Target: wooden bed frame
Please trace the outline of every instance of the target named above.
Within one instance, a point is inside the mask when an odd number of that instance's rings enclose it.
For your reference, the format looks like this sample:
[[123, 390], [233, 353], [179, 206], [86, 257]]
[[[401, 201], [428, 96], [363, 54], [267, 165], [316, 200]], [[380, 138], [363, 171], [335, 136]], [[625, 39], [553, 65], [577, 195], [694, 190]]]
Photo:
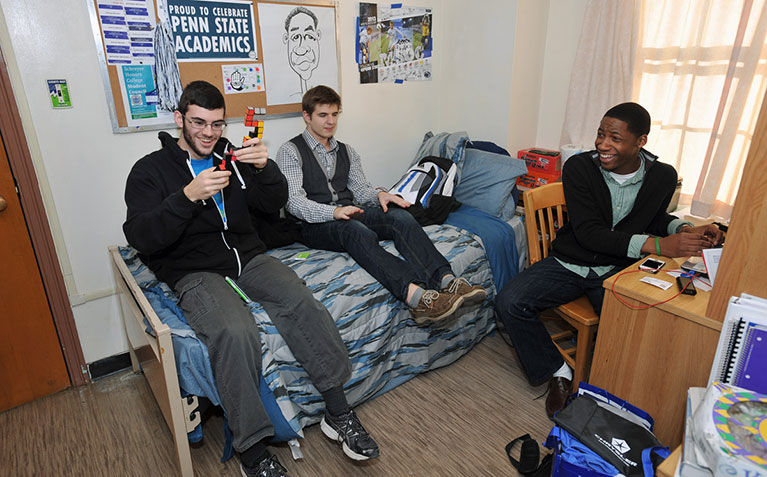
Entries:
[[[197, 409], [198, 399], [195, 395], [185, 398], [181, 397], [171, 336], [170, 328], [161, 322], [135, 280], [122, 258], [117, 246], [109, 246], [109, 253], [112, 263], [125, 330], [129, 343], [129, 350], [133, 371], [137, 373], [143, 372], [166, 421], [174, 440], [178, 467], [183, 477], [190, 477], [194, 476], [187, 433], [193, 430], [200, 422], [200, 414]], [[146, 332], [146, 321], [151, 326], [154, 336]]]

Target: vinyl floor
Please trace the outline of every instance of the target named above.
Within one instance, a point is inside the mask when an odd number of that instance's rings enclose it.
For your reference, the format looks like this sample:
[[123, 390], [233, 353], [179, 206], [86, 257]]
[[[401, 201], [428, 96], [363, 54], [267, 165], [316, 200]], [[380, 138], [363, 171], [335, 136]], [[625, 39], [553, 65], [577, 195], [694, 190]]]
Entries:
[[[301, 444], [304, 460], [294, 461], [286, 444], [269, 447], [294, 476], [516, 476], [503, 448], [512, 439], [527, 432], [541, 443], [553, 425], [544, 414], [544, 398], [534, 399], [545, 391], [545, 387], [531, 388], [527, 383], [512, 350], [496, 332], [487, 337], [468, 354], [449, 366], [426, 373], [357, 408], [358, 415], [381, 447], [381, 458], [360, 465], [348, 460], [337, 445], [325, 438], [317, 425], [309, 427]], [[0, 414], [0, 476], [172, 476], [178, 474], [173, 451], [173, 441], [144, 377], [128, 370], [76, 389], [69, 389]], [[223, 417], [213, 411], [204, 419], [204, 441], [191, 451], [196, 476], [239, 476], [239, 462], [237, 458], [221, 464], [220, 459], [223, 443]]]

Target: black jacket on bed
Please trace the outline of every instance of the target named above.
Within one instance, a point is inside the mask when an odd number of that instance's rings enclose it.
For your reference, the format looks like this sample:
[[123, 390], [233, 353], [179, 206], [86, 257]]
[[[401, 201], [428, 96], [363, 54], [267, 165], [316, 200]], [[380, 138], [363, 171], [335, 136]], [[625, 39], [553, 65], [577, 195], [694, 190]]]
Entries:
[[[243, 267], [252, 257], [265, 251], [266, 247], [255, 227], [252, 212], [276, 213], [286, 203], [288, 196], [287, 182], [276, 164], [270, 159], [261, 171], [249, 164], [237, 162], [242, 181], [234, 171], [229, 178], [229, 185], [222, 191], [227, 219], [226, 229], [213, 198], [197, 203], [188, 200], [182, 189], [193, 180], [188, 152], [178, 146], [177, 139], [164, 132], [159, 132], [159, 138], [163, 148], [140, 159], [133, 167], [127, 179], [125, 198], [127, 206], [127, 219], [122, 228], [130, 245], [138, 251], [142, 260], [154, 271], [158, 278], [173, 287], [180, 278], [191, 272], [208, 271], [235, 278], [239, 276]], [[220, 150], [227, 139], [221, 138], [215, 149]]]
[[557, 235], [553, 243], [552, 255], [568, 263], [584, 266], [595, 266], [612, 265], [626, 267], [637, 260], [626, 256], [630, 240], [633, 234], [648, 234], [658, 236], [668, 236], [668, 225], [675, 217], [666, 212], [677, 184], [677, 173], [672, 166], [658, 161], [657, 157], [642, 148], [639, 155], [645, 166], [645, 174], [632, 209], [613, 229], [612, 224], [612, 205], [610, 193], [600, 169], [599, 154], [595, 151], [584, 152], [568, 159], [563, 168], [562, 179], [569, 220]]

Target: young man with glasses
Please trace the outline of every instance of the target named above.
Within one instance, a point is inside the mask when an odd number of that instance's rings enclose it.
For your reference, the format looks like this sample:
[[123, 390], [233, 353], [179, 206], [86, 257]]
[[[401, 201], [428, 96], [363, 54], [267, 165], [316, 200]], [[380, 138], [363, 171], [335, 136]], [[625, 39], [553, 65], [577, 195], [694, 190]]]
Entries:
[[182, 134], [177, 140], [164, 132], [158, 133], [162, 148], [140, 159], [130, 172], [126, 186], [127, 219], [123, 226], [128, 242], [138, 250], [141, 259], [179, 295], [179, 304], [188, 322], [208, 349], [217, 386], [234, 438], [234, 447], [240, 453], [242, 473], [246, 476], [285, 476], [287, 471], [265, 447], [274, 429], [259, 398], [259, 385], [261, 357], [259, 331], [247, 305], [226, 281], [229, 276], [249, 298], [260, 303], [324, 399], [327, 410], [322, 422], [323, 431], [341, 444], [346, 455], [355, 460], [366, 460], [379, 456], [378, 448], [346, 401], [342, 385], [350, 378], [350, 364], [346, 349], [332, 318], [291, 269], [278, 260], [265, 254], [266, 248], [254, 227], [251, 211], [276, 212], [286, 203], [288, 195], [287, 183], [259, 138], [248, 139], [235, 153], [236, 159], [221, 169], [215, 157], [231, 145], [221, 133], [225, 125], [225, 100], [216, 87], [203, 81], [189, 83], [182, 93], [174, 119]]

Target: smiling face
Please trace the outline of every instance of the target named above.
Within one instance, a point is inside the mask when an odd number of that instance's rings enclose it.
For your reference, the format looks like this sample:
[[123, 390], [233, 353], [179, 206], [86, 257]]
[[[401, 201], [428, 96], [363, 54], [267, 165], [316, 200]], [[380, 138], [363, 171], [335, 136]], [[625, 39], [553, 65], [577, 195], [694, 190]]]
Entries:
[[292, 17], [288, 26], [287, 31], [283, 37], [283, 41], [287, 44], [289, 65], [303, 80], [307, 80], [312, 77], [312, 72], [317, 68], [319, 61], [319, 46], [320, 32], [315, 25], [314, 19], [305, 13], [298, 13]]
[[311, 115], [307, 112], [303, 110], [303, 117], [310, 134], [322, 144], [327, 146], [329, 139], [333, 136], [337, 126], [338, 116], [340, 113], [338, 105], [334, 104], [317, 104]]
[[626, 122], [618, 119], [606, 116], [601, 121], [595, 142], [595, 147], [599, 154], [600, 164], [603, 169], [619, 174], [630, 174], [639, 168], [640, 160], [638, 155], [639, 151], [647, 142], [647, 134], [637, 136], [628, 130], [628, 126]]
[[[223, 108], [211, 110], [206, 109], [196, 105], [189, 105], [186, 113], [182, 115], [179, 111], [175, 111], [174, 115], [174, 119], [178, 127], [182, 128], [182, 134], [178, 141], [178, 146], [189, 152], [193, 159], [202, 159], [207, 158], [211, 154], [216, 143], [223, 133], [221, 127], [224, 123], [224, 117], [225, 113]], [[193, 123], [204, 123], [204, 126], [201, 128]]]

